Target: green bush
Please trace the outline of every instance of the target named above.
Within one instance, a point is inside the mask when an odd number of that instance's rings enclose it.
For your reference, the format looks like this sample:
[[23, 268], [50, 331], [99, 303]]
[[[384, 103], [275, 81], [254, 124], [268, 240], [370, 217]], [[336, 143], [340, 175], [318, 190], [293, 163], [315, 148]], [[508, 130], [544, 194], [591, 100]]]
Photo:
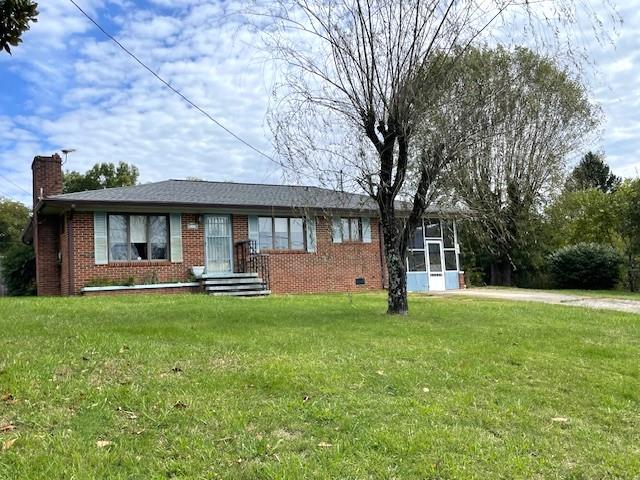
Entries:
[[35, 258], [33, 248], [30, 246], [20, 244], [16, 244], [7, 249], [1, 260], [1, 270], [4, 282], [7, 288], [8, 294], [14, 296], [19, 296], [32, 295], [36, 293], [35, 282], [36, 271], [35, 264]]
[[549, 269], [554, 285], [561, 288], [596, 289], [609, 289], [614, 287], [619, 280], [621, 259], [618, 253], [611, 247], [593, 243], [580, 243], [559, 249], [549, 257]]

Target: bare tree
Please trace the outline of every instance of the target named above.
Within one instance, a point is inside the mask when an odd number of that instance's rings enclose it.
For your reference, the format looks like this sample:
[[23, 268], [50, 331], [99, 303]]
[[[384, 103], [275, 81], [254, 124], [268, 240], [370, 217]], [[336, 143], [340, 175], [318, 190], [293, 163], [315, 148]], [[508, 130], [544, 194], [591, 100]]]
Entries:
[[[492, 256], [490, 284], [511, 286], [515, 252], [520, 244], [529, 244], [526, 236], [534, 214], [540, 210], [546, 198], [561, 186], [569, 153], [576, 152], [591, 135], [599, 120], [598, 110], [591, 104], [584, 88], [577, 79], [551, 59], [524, 48], [509, 49], [469, 49], [459, 60], [450, 109], [466, 117], [477, 128], [473, 141], [461, 145], [451, 166], [449, 177], [458, 198], [476, 211], [475, 220], [467, 225]], [[477, 104], [482, 108], [468, 108]]]
[[406, 284], [406, 254], [409, 240], [436, 194], [442, 171], [475, 132], [465, 116], [454, 118], [447, 104], [447, 90], [456, 59], [471, 45], [480, 41], [496, 40], [514, 28], [519, 32], [539, 32], [540, 43], [559, 45], [564, 42], [564, 30], [577, 18], [576, 11], [588, 4], [573, 5], [570, 1], [524, 2], [520, 0], [477, 1], [409, 0], [273, 0], [264, 14], [271, 55], [284, 65], [281, 81], [277, 86], [269, 119], [276, 145], [285, 166], [299, 178], [307, 177], [334, 187], [339, 177], [346, 188], [361, 188], [377, 203], [384, 239], [384, 251], [389, 275], [388, 314], [405, 314], [408, 310]]

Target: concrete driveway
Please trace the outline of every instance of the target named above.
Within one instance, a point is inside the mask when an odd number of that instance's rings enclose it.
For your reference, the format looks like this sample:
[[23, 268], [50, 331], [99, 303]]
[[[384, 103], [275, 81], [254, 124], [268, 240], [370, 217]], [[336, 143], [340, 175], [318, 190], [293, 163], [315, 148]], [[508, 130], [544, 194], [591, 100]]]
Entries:
[[448, 296], [451, 295], [468, 296], [482, 298], [489, 298], [518, 301], [526, 301], [584, 307], [598, 309], [606, 309], [632, 313], [640, 314], [640, 301], [627, 299], [615, 298], [601, 298], [532, 290], [521, 289], [477, 288], [470, 288], [461, 290], [451, 290], [444, 292], [429, 292], [433, 294]]

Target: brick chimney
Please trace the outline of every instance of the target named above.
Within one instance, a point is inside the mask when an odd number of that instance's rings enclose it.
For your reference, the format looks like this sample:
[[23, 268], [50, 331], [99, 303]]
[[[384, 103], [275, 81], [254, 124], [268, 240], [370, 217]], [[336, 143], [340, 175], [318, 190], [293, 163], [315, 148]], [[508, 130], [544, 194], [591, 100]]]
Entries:
[[40, 198], [56, 195], [62, 193], [62, 161], [60, 156], [56, 153], [49, 157], [43, 156], [35, 156], [32, 163], [33, 185], [33, 202], [34, 208]]

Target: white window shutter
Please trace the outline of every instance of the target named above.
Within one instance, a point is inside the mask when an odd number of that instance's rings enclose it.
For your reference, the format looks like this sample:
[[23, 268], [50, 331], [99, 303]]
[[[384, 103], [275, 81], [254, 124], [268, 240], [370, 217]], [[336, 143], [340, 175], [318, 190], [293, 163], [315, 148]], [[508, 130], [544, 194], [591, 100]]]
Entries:
[[332, 235], [333, 243], [342, 243], [342, 221], [340, 217], [334, 217], [332, 220]]
[[306, 222], [307, 252], [316, 252], [316, 221], [315, 217], [307, 217]]
[[249, 240], [254, 241], [255, 245], [256, 251], [259, 251], [259, 224], [257, 216], [248, 216], [248, 232]]
[[170, 216], [170, 248], [171, 262], [175, 263], [179, 263], [183, 262], [182, 234], [181, 215], [180, 213], [172, 213]]
[[108, 264], [108, 241], [107, 220], [107, 216], [105, 212], [94, 212], [94, 259], [96, 265]]
[[363, 243], [371, 243], [371, 228], [370, 219], [366, 217], [362, 217], [361, 219], [362, 229], [362, 239]]

